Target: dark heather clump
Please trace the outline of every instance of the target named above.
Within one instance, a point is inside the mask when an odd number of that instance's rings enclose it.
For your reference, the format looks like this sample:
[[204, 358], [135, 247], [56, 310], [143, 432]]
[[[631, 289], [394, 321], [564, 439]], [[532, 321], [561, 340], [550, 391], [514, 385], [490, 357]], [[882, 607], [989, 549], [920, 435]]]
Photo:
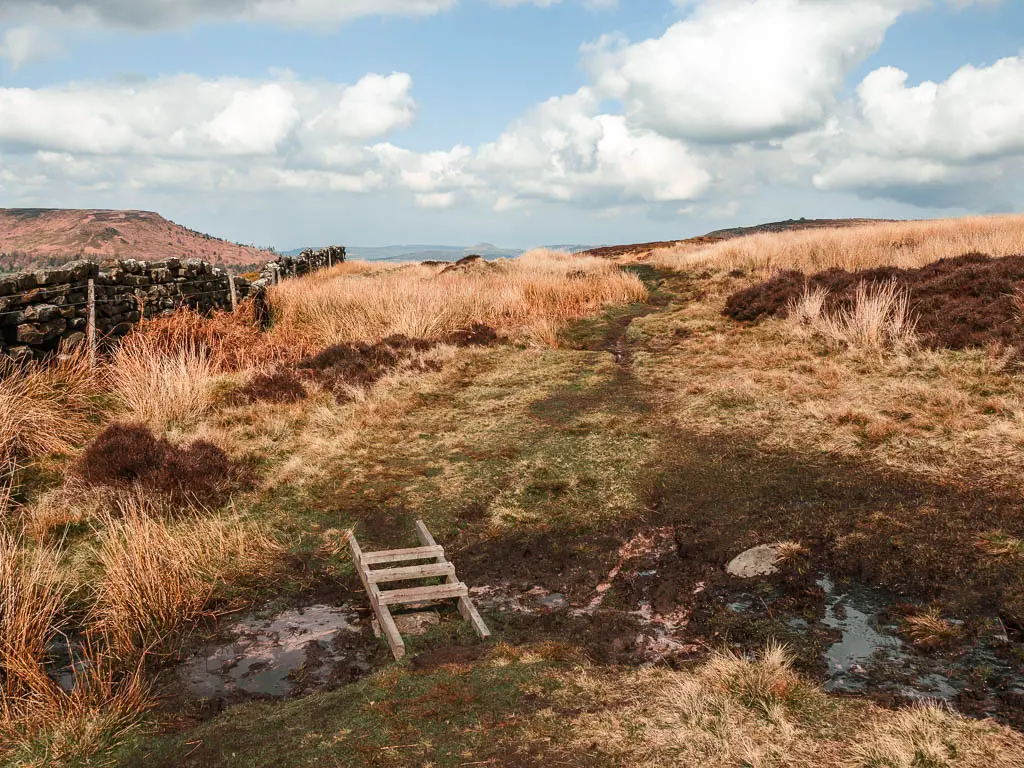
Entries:
[[1015, 297], [1024, 289], [1024, 255], [995, 258], [979, 254], [968, 255], [936, 261], [919, 269], [901, 269], [889, 267], [851, 272], [840, 269], [832, 269], [809, 276], [793, 271], [782, 272], [771, 279], [730, 296], [723, 314], [741, 321], [756, 321], [769, 317], [785, 317], [790, 301], [800, 298], [806, 288], [827, 288], [830, 293], [824, 309], [829, 312], [851, 306], [858, 285], [894, 281], [908, 292], [911, 310], [917, 321], [917, 330], [924, 344], [932, 348], [962, 349], [997, 344], [1013, 348], [1024, 358], [1024, 322]]
[[[358, 343], [333, 346], [314, 356], [301, 361], [297, 367], [310, 378], [332, 391], [340, 401], [348, 397], [346, 386], [367, 386], [374, 383], [416, 353], [430, 350], [435, 343], [422, 339], [415, 339], [400, 335], [393, 335], [375, 344]], [[435, 363], [421, 363], [420, 370], [436, 370], [439, 366]]]
[[474, 346], [486, 346], [497, 342], [497, 333], [494, 328], [482, 323], [474, 323], [467, 329], [455, 331], [446, 338], [447, 342], [461, 347]]
[[284, 369], [269, 373], [260, 373], [253, 376], [249, 383], [230, 394], [229, 401], [233, 404], [245, 404], [261, 401], [277, 403], [294, 403], [303, 399], [306, 395], [306, 390], [298, 374], [291, 370]]
[[222, 501], [231, 488], [233, 471], [230, 460], [223, 450], [210, 442], [197, 440], [184, 447], [174, 446], [165, 439], [158, 439], [147, 426], [136, 424], [112, 424], [105, 429], [86, 450], [79, 462], [79, 472], [84, 479], [94, 484], [125, 486], [136, 484], [163, 492], [180, 501], [196, 501], [206, 504]]

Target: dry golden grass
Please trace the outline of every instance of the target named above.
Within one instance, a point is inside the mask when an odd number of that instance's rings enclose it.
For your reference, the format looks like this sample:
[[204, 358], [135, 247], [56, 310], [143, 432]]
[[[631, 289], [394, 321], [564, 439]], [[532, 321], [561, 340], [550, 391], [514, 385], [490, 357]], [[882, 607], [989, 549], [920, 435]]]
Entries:
[[148, 424], [158, 430], [164, 430], [173, 424], [190, 424], [196, 422], [211, 407], [217, 372], [209, 352], [199, 345], [187, 345], [168, 351], [157, 340], [145, 335], [132, 335], [127, 337], [117, 351], [110, 369], [110, 378], [114, 393], [122, 409], [134, 421]]
[[891, 281], [870, 285], [862, 282], [856, 289], [852, 307], [826, 313], [824, 306], [829, 294], [825, 288], [807, 289], [798, 300], [791, 302], [787, 319], [797, 327], [808, 329], [812, 333], [838, 346], [877, 352], [885, 350], [908, 351], [917, 346], [916, 321], [910, 310], [909, 294]]
[[707, 267], [729, 270], [743, 270], [764, 278], [776, 270], [797, 269], [809, 274], [835, 267], [853, 270], [889, 265], [907, 268], [919, 267], [945, 257], [954, 257], [977, 252], [997, 257], [1024, 253], [1024, 214], [941, 220], [882, 223], [843, 228], [803, 230], [750, 235], [709, 245], [684, 244], [654, 252], [649, 262], [657, 266], [678, 270]]
[[927, 649], [933, 649], [949, 645], [961, 637], [962, 633], [961, 626], [941, 616], [937, 609], [932, 608], [918, 614], [906, 617], [902, 624], [901, 631], [916, 647]]
[[59, 635], [66, 620], [65, 611], [69, 594], [68, 583], [58, 575], [55, 553], [45, 549], [30, 549], [9, 533], [0, 530], [0, 758], [8, 757], [17, 765], [51, 766], [66, 760], [86, 758], [115, 743], [133, 728], [148, 706], [148, 694], [139, 669], [115, 672], [111, 660], [98, 653], [90, 653], [71, 693], [65, 691], [49, 678], [43, 665], [51, 642]]
[[[143, 321], [131, 332], [134, 338], [143, 338], [148, 348], [158, 350], [167, 356], [174, 356], [182, 350], [201, 350], [206, 354], [213, 369], [221, 373], [260, 369], [276, 363], [293, 361], [319, 350], [304, 346], [301, 338], [289, 338], [282, 332], [267, 334], [259, 327], [253, 302], [243, 300], [236, 312], [216, 312], [207, 316], [186, 308], [168, 314]], [[331, 274], [356, 274], [336, 269]]]
[[1018, 488], [1024, 465], [1024, 380], [1000, 350], [959, 351], [903, 349], [881, 356], [869, 350], [840, 348], [788, 320], [771, 320], [752, 327], [741, 325], [721, 315], [727, 296], [750, 282], [718, 275], [694, 283], [704, 298], [635, 320], [630, 332], [651, 350], [635, 354], [636, 372], [648, 392], [656, 392], [664, 415], [689, 429], [708, 434], [722, 430], [750, 435], [765, 451], [823, 451], [946, 481], [950, 477], [969, 478], [975, 486]]
[[98, 380], [82, 351], [75, 351], [46, 364], [34, 363], [22, 368], [0, 360], [0, 463], [7, 463], [16, 457], [33, 458], [50, 453], [67, 451], [88, 432], [86, 416], [93, 409], [92, 399], [99, 390]]
[[246, 525], [236, 520], [220, 520], [197, 516], [172, 525], [147, 497], [137, 494], [120, 498], [120, 516], [106, 518], [96, 557], [102, 569], [89, 622], [93, 631], [104, 637], [115, 655], [122, 659], [172, 651], [182, 631], [204, 616], [217, 585], [223, 578], [266, 570], [280, 551], [278, 543], [259, 526]]
[[290, 338], [301, 337], [318, 346], [360, 341], [374, 342], [396, 333], [418, 338], [438, 339], [476, 323], [487, 323], [508, 338], [539, 344], [553, 344], [559, 326], [612, 304], [642, 300], [647, 293], [641, 281], [606, 260], [544, 251], [529, 253], [517, 259], [450, 269], [417, 265], [366, 272], [336, 274], [330, 270], [297, 280], [285, 281], [270, 292], [275, 321], [274, 333], [285, 333]]
[[1024, 539], [1009, 535], [1001, 531], [991, 531], [981, 534], [976, 543], [978, 547], [984, 554], [994, 557], [1007, 557], [1011, 558], [1024, 557]]
[[0, 729], [22, 720], [50, 696], [54, 685], [46, 675], [41, 663], [48, 643], [60, 628], [62, 611], [67, 600], [67, 591], [57, 575], [54, 560], [46, 551], [24, 549], [21, 542], [8, 532], [0, 530]]
[[640, 768], [668, 766], [811, 768], [862, 768], [931, 766], [935, 768], [1009, 768], [1021, 765], [1024, 736], [988, 721], [970, 721], [938, 707], [919, 707], [894, 713], [866, 703], [832, 699], [794, 673], [784, 650], [774, 646], [753, 662], [720, 652], [692, 672], [653, 670], [601, 679], [583, 676], [571, 693], [573, 700], [601, 701], [604, 706], [576, 718], [568, 730], [573, 745], [591, 755], [596, 752], [609, 763]]
[[854, 743], [850, 745], [848, 753], [840, 764], [852, 768], [874, 768], [879, 765], [888, 768], [916, 768], [927, 766], [938, 768], [1020, 768], [1024, 763], [1024, 740], [1019, 734], [986, 721], [967, 720], [940, 706], [925, 705], [890, 713], [872, 719]]
[[778, 562], [783, 563], [791, 561], [808, 554], [808, 549], [798, 542], [792, 541], [784, 541], [775, 545], [778, 558]]
[[31, 503], [18, 510], [24, 536], [37, 543], [55, 543], [60, 537], [62, 530], [69, 526], [80, 524], [99, 518], [108, 507], [109, 489], [89, 485], [75, 476], [68, 476], [60, 486], [43, 492]]
[[91, 658], [86, 672], [77, 676], [74, 690], [69, 693], [59, 691], [47, 705], [36, 710], [31, 719], [24, 721], [8, 735], [9, 761], [20, 768], [51, 768], [58, 765], [103, 765], [95, 757], [119, 745], [125, 738], [138, 731], [143, 717], [152, 704], [149, 688], [140, 668], [117, 672], [105, 658]]

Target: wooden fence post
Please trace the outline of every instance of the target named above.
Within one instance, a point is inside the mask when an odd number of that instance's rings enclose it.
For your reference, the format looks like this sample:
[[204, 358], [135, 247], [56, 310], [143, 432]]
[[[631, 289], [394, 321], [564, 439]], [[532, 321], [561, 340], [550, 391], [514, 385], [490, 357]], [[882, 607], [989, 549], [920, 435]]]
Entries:
[[280, 281], [280, 266], [275, 264], [274, 269], [274, 286], [278, 285]]
[[88, 359], [91, 368], [95, 368], [96, 362], [96, 309], [95, 280], [90, 278], [88, 282], [87, 294], [88, 308], [87, 331]]
[[237, 311], [237, 297], [236, 286], [233, 274], [228, 271], [228, 277], [230, 293], [232, 312]]

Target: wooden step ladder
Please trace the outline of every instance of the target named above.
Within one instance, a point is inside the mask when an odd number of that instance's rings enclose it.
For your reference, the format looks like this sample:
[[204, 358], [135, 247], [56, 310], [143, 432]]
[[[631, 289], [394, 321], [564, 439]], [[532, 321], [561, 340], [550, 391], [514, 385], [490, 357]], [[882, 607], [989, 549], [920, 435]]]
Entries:
[[[416, 521], [415, 527], [422, 546], [416, 548], [371, 552], [362, 552], [353, 532], [347, 540], [359, 576], [370, 599], [375, 615], [396, 660], [405, 656], [405, 646], [388, 606], [429, 602], [446, 599], [458, 599], [458, 606], [463, 619], [470, 622], [483, 640], [490, 636], [490, 632], [470, 599], [467, 586], [457, 579], [454, 565], [446, 559], [443, 547], [439, 546], [422, 521]], [[393, 582], [414, 580], [444, 576], [446, 584], [381, 591], [378, 585]], [[377, 565], [414, 562], [430, 560], [429, 564], [404, 566], [373, 570], [370, 566]]]

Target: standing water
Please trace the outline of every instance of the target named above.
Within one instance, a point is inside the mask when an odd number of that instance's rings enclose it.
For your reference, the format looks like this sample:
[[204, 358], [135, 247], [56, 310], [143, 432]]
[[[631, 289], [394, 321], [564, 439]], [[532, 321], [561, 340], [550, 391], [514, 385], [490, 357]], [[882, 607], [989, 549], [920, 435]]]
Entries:
[[365, 625], [360, 626], [357, 614], [352, 609], [315, 605], [302, 609], [289, 610], [269, 619], [251, 617], [231, 627], [232, 640], [203, 650], [180, 668], [179, 675], [187, 690], [199, 698], [213, 698], [236, 694], [283, 696], [297, 692], [326, 686], [332, 679], [351, 680], [362, 676], [370, 670], [365, 639]]

